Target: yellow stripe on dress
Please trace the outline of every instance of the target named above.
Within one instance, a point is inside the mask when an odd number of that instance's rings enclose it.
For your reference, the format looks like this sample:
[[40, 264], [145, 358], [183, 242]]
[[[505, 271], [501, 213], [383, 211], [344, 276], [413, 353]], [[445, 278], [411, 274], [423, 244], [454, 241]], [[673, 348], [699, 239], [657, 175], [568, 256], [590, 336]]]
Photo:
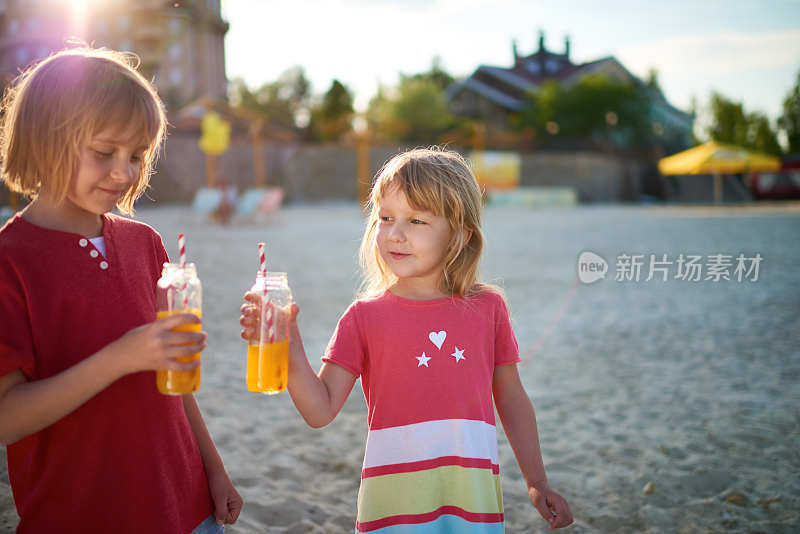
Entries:
[[490, 469], [461, 467], [450, 465], [427, 470], [371, 477], [362, 479], [358, 500], [358, 522], [364, 523], [390, 516], [429, 513], [443, 506], [456, 506], [472, 513], [502, 513], [503, 509], [500, 482], [500, 476], [493, 474]]

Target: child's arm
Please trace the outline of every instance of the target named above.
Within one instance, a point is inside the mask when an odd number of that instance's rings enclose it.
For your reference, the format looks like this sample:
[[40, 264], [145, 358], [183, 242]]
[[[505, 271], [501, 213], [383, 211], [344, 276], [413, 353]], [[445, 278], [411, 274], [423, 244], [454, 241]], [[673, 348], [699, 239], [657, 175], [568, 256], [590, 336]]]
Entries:
[[551, 530], [557, 528], [568, 526], [574, 520], [566, 500], [548, 485], [541, 455], [535, 413], [531, 402], [520, 380], [516, 364], [495, 366], [493, 381], [493, 398], [505, 432], [517, 460], [521, 472], [527, 484], [529, 496], [533, 505], [550, 525]]
[[[300, 309], [297, 305], [292, 303], [290, 323], [290, 357], [288, 379], [288, 389], [291, 397], [300, 414], [309, 425], [317, 429], [328, 424], [335, 418], [351, 391], [357, 377], [353, 373], [338, 365], [323, 363], [318, 375], [314, 373], [308, 361], [296, 320]], [[255, 294], [247, 293], [245, 297], [246, 303], [242, 306], [240, 322], [243, 327], [242, 337], [247, 340], [254, 338], [258, 324], [259, 312], [257, 306], [261, 298]]]
[[338, 365], [334, 364], [323, 363], [318, 375], [314, 373], [308, 361], [296, 320], [299, 309], [295, 303], [292, 308], [292, 318], [290, 324], [290, 359], [288, 383], [289, 392], [296, 407], [307, 423], [315, 429], [329, 424], [337, 415], [352, 389], [357, 377], [353, 373]]
[[182, 395], [184, 409], [197, 442], [208, 480], [211, 496], [214, 503], [214, 515], [218, 525], [235, 523], [243, 506], [243, 500], [234, 487], [225, 469], [221, 458], [214, 444], [193, 394]]
[[173, 358], [192, 355], [205, 347], [206, 334], [201, 332], [173, 332], [172, 328], [200, 320], [192, 314], [177, 314], [170, 317], [133, 329], [98, 352], [56, 375], [45, 379], [29, 382], [19, 369], [0, 377], [0, 442], [4, 444], [13, 443], [54, 423], [70, 413], [121, 377], [129, 373], [146, 370], [169, 369], [180, 371], [190, 370], [199, 365], [199, 361], [184, 363], [179, 362]]

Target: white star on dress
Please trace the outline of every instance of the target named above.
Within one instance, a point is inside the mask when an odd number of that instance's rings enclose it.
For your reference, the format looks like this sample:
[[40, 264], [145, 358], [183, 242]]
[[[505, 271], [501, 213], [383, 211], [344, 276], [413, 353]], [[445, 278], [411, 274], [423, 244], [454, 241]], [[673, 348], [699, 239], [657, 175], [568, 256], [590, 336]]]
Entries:
[[463, 359], [466, 359], [464, 355], [463, 356], [464, 349], [459, 350], [457, 346], [455, 346], [455, 352], [450, 355], [454, 357], [455, 357], [456, 362], [458, 362]]
[[425, 352], [423, 352], [421, 356], [415, 358], [419, 360], [418, 367], [425, 365], [423, 366], [429, 367], [428, 362], [431, 358], [426, 356]]

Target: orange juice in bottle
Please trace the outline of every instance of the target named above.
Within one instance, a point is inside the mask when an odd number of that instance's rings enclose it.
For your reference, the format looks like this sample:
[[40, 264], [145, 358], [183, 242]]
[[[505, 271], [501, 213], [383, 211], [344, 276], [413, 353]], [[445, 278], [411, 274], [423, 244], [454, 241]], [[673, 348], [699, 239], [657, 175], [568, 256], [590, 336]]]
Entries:
[[249, 340], [246, 375], [246, 384], [249, 391], [271, 395], [279, 393], [286, 389], [288, 382], [289, 350], [289, 318], [292, 296], [286, 273], [282, 272], [268, 272], [260, 270], [251, 291], [261, 296], [259, 307], [259, 325], [257, 338]]
[[[171, 263], [164, 263], [162, 275], [157, 284], [158, 319], [181, 313], [191, 313], [202, 319], [202, 287], [194, 263], [177, 264]], [[201, 367], [199, 366], [189, 371], [157, 370], [156, 375], [156, 383], [159, 393], [170, 395], [180, 395], [197, 391], [201, 383]], [[201, 324], [190, 323], [177, 327], [175, 331], [201, 331]], [[193, 355], [177, 358], [180, 362], [189, 362], [201, 359], [201, 352]]]

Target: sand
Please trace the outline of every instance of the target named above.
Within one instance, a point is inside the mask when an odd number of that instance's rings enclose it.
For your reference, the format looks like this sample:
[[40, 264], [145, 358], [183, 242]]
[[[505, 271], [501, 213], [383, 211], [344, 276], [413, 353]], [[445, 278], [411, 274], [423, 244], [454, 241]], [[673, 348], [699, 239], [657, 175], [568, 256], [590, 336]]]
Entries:
[[[704, 532], [785, 533], [800, 531], [800, 291], [798, 287], [800, 212], [794, 203], [773, 209], [597, 207], [537, 210], [488, 207], [484, 221], [488, 244], [483, 269], [486, 279], [502, 283], [509, 296], [515, 329], [524, 358], [519, 371], [535, 406], [545, 463], [551, 484], [568, 499], [576, 519], [571, 532], [625, 533]], [[140, 209], [138, 217], [158, 228], [174, 256], [176, 233], [186, 231], [188, 257], [196, 262], [205, 290], [204, 323], [210, 337], [204, 356], [203, 386], [196, 396], [230, 474], [246, 502], [239, 521], [227, 533], [352, 533], [366, 427], [363, 396], [358, 383], [337, 419], [325, 429], [311, 430], [296, 413], [287, 394], [270, 397], [249, 393], [244, 386], [245, 344], [239, 337], [237, 320], [241, 294], [251, 285], [257, 265], [256, 242], [267, 241], [271, 270], [286, 270], [301, 312], [300, 326], [314, 368], [341, 313], [351, 301], [357, 281], [356, 252], [363, 222], [354, 203], [287, 207], [266, 222], [236, 222], [226, 228], [203, 221], [185, 208]], [[763, 256], [758, 282], [655, 280], [616, 283], [613, 268], [618, 254], [740, 254]], [[529, 502], [511, 451], [501, 432], [500, 457], [508, 533], [549, 531]], [[609, 278], [574, 288], [577, 256], [588, 249], [610, 262]], [[16, 519], [5, 472], [0, 473], [0, 532], [12, 532]]]

